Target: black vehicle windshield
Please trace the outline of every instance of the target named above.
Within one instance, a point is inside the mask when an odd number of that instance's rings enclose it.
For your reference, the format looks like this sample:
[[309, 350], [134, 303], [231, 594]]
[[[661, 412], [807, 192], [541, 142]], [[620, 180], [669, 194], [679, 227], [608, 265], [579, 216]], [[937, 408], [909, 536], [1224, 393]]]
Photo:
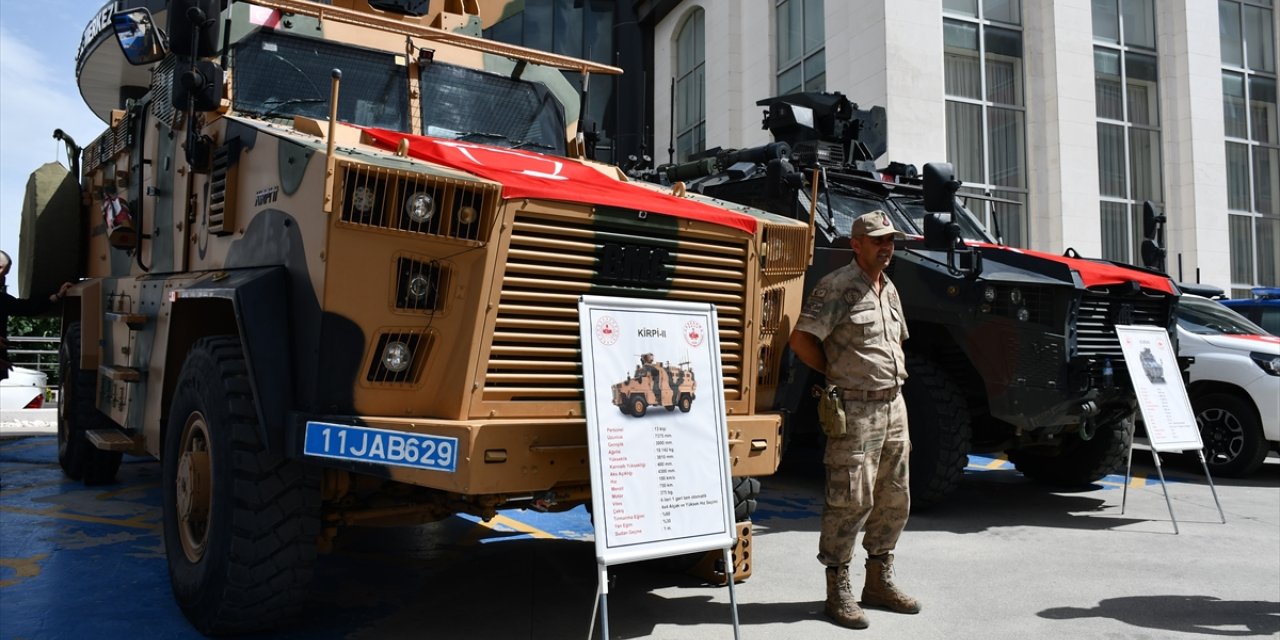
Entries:
[[407, 68], [393, 54], [313, 39], [297, 37], [261, 30], [239, 41], [234, 48], [233, 66], [235, 83], [234, 99], [236, 111], [267, 117], [290, 117], [296, 115], [324, 119], [328, 118], [332, 69], [343, 71], [337, 112], [339, 120], [365, 126], [409, 132]]
[[1219, 303], [1206, 299], [1185, 295], [1179, 298], [1176, 314], [1178, 325], [1189, 332], [1201, 335], [1227, 334], [1232, 335], [1268, 335], [1266, 331], [1234, 311]]
[[[828, 192], [819, 192], [817, 207], [819, 223], [816, 227], [831, 241], [837, 238], [846, 238], [850, 236], [854, 220], [861, 215], [878, 210], [883, 210], [888, 213], [895, 228], [906, 233], [921, 234], [897, 208], [887, 205], [886, 201], [868, 192], [864, 195], [860, 195], [857, 189], [833, 189]], [[802, 190], [798, 190], [800, 205], [805, 214], [810, 210], [809, 194]]]
[[423, 69], [421, 79], [423, 132], [428, 135], [561, 155], [565, 154], [565, 118], [562, 106], [545, 85], [438, 62], [434, 62]]
[[[956, 214], [952, 219], [959, 225], [962, 238], [968, 242], [983, 242], [995, 244], [996, 240], [987, 231], [976, 218], [958, 199], [955, 203]], [[918, 229], [913, 233], [923, 234], [924, 220], [926, 213], [923, 200], [918, 198], [904, 198], [900, 197], [892, 199], [911, 220], [913, 228]]]

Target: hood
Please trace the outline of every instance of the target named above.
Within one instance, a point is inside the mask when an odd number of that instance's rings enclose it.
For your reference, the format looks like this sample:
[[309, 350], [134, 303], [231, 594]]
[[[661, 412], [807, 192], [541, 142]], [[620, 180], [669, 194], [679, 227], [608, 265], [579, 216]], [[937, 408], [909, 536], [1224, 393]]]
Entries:
[[758, 222], [753, 216], [654, 191], [612, 178], [573, 159], [547, 155], [535, 152], [365, 127], [364, 132], [376, 146], [396, 150], [403, 140], [408, 144], [408, 156], [470, 173], [503, 184], [502, 196], [504, 200], [528, 198], [615, 207], [703, 222], [736, 229], [755, 235]]
[[1128, 268], [1109, 263], [999, 245], [983, 242], [965, 242], [970, 246], [974, 246], [989, 250], [998, 250], [1054, 262], [1065, 266], [1079, 275], [1085, 288], [1121, 284], [1135, 280], [1143, 289], [1159, 291], [1173, 295], [1175, 291], [1172, 281], [1166, 276], [1145, 271]]
[[1267, 335], [1219, 334], [1196, 334], [1196, 336], [1208, 344], [1223, 349], [1258, 352], [1276, 355], [1280, 355], [1280, 337]]

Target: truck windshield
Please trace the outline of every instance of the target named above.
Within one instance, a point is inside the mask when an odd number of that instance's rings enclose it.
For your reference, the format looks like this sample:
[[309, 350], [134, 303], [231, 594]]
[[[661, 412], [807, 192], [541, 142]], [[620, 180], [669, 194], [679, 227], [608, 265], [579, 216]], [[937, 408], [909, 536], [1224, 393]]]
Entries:
[[564, 155], [566, 131], [562, 106], [547, 87], [540, 83], [513, 79], [508, 76], [484, 72], [434, 61], [421, 71], [422, 115], [423, 131], [426, 135], [471, 141], [500, 146]]
[[331, 73], [334, 68], [342, 70], [337, 119], [359, 125], [403, 131], [409, 131], [407, 86], [408, 76], [404, 65], [397, 62], [394, 54], [261, 30], [235, 44], [233, 62], [235, 110], [265, 117], [286, 117], [296, 115], [328, 119]]
[[[996, 243], [994, 237], [990, 235], [977, 219], [958, 199], [955, 203], [955, 208], [958, 215], [954, 216], [954, 221], [959, 225], [962, 237], [965, 241], [976, 242]], [[923, 200], [916, 198], [895, 198], [894, 202], [900, 207], [911, 220], [914, 227], [921, 230], [915, 232], [921, 235], [926, 213]]]
[[1266, 331], [1225, 306], [1213, 301], [1188, 295], [1184, 295], [1180, 297], [1176, 311], [1178, 325], [1191, 333], [1203, 335], [1225, 334], [1234, 335], [1268, 335]]
[[[820, 192], [817, 205], [819, 223], [815, 226], [826, 236], [828, 241], [849, 237], [854, 220], [863, 214], [878, 210], [882, 210], [888, 213], [896, 229], [905, 233], [919, 235], [923, 233], [895, 207], [887, 205], [885, 201], [872, 195], [860, 196], [850, 192], [833, 190]], [[797, 190], [802, 210], [807, 217], [810, 208], [809, 194], [803, 190]]]

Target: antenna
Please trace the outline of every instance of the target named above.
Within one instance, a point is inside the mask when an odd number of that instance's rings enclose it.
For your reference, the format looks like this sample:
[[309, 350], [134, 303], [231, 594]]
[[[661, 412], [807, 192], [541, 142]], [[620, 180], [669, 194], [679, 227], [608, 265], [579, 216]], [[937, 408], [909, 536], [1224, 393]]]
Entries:
[[677, 89], [676, 79], [672, 76], [671, 83], [671, 92], [669, 122], [670, 123], [668, 152], [669, 158], [668, 163], [673, 165], [674, 161], [675, 146], [676, 110], [676, 87]]

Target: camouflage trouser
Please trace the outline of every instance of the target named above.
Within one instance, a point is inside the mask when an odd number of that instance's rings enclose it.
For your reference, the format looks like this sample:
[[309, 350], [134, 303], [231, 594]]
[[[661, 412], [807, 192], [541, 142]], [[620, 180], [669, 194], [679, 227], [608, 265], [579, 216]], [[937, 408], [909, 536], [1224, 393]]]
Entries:
[[893, 401], [846, 401], [847, 436], [828, 439], [824, 459], [826, 470], [825, 506], [822, 514], [818, 560], [826, 566], [841, 566], [851, 562], [856, 536], [861, 529], [865, 531], [863, 545], [869, 556], [892, 552], [907, 521], [910, 504], [908, 466], [910, 446], [905, 404], [900, 393]]

